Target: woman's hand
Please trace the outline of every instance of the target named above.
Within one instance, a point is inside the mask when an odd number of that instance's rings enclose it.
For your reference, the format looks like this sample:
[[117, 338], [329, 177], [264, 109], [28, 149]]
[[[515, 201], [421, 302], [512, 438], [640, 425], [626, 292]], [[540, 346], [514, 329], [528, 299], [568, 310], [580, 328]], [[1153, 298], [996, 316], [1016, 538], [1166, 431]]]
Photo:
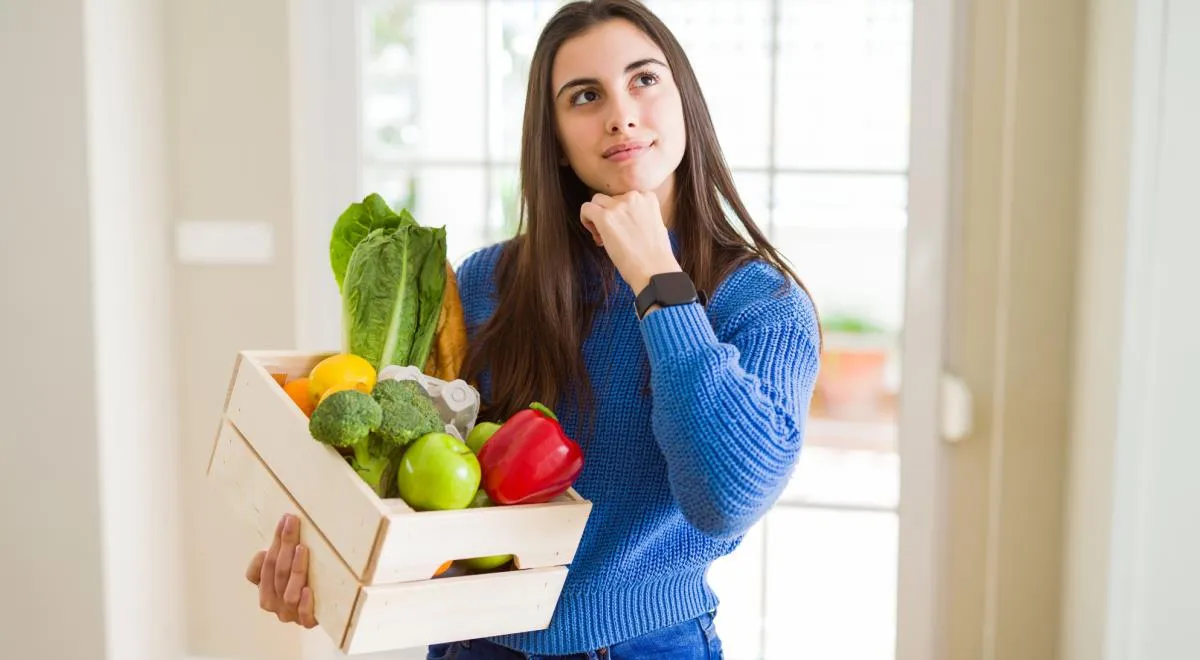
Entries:
[[246, 572], [246, 579], [259, 587], [260, 606], [263, 610], [274, 613], [281, 622], [290, 623], [294, 622], [310, 629], [318, 625], [315, 616], [311, 589], [307, 586], [308, 554], [307, 548], [299, 544], [299, 519], [291, 515], [284, 515], [277, 526], [272, 544], [268, 550], [255, 553]]
[[597, 244], [605, 248], [618, 271], [636, 295], [648, 284], [651, 276], [661, 273], [681, 271], [681, 267], [673, 252], [668, 232], [662, 219], [659, 201], [655, 193], [632, 191], [613, 197], [597, 193], [591, 201], [583, 204], [580, 211], [581, 221], [592, 235]]

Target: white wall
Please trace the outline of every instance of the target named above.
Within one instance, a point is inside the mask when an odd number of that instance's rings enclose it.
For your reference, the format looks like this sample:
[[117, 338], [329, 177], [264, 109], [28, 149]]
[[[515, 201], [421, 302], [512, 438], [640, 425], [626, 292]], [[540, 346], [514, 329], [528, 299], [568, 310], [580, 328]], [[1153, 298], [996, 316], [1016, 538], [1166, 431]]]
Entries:
[[[0, 380], [0, 409], [6, 421], [0, 436], [6, 457], [0, 464], [0, 524], [4, 525], [0, 567], [0, 647], [7, 658], [24, 659], [59, 657], [87, 660], [104, 659], [105, 631], [97, 435], [97, 348], [94, 341], [90, 200], [82, 3], [78, 0], [0, 3], [0, 192], [0, 308], [6, 377]], [[71, 621], [70, 635], [47, 629], [48, 621]]]
[[4, 524], [3, 610], [0, 614], [0, 647], [5, 657], [158, 660], [182, 655], [175, 447], [177, 435], [172, 412], [173, 371], [169, 344], [170, 276], [166, 233], [167, 185], [160, 3], [155, 0], [87, 1], [6, 2], [0, 10], [0, 80], [4, 86], [0, 114], [0, 214], [5, 232], [0, 257], [0, 309], [4, 313], [6, 354], [3, 391], [6, 459], [0, 483], [0, 519]]
[[[288, 0], [171, 0], [165, 3], [169, 43], [166, 82], [169, 96], [168, 132], [171, 142], [172, 222], [234, 221], [255, 223], [271, 231], [273, 256], [264, 263], [178, 263], [174, 269], [174, 331], [184, 506], [188, 652], [194, 655], [221, 659], [294, 660], [301, 654], [301, 627], [281, 624], [273, 615], [260, 611], [256, 592], [243, 576], [254, 551], [265, 545], [250, 526], [231, 514], [223, 495], [204, 479], [237, 351], [252, 348], [289, 348], [295, 345], [295, 273], [292, 251], [292, 217], [289, 31]], [[302, 270], [327, 273], [326, 264], [302, 264]]]
[[1193, 473], [1200, 460], [1200, 435], [1194, 416], [1200, 349], [1195, 330], [1200, 323], [1196, 291], [1200, 270], [1195, 248], [1200, 242], [1200, 214], [1194, 201], [1200, 140], [1200, 44], [1189, 38], [1200, 32], [1200, 6], [1186, 0], [1095, 0], [1092, 10], [1084, 214], [1070, 497], [1062, 656], [1063, 660], [1152, 660], [1191, 657], [1195, 647], [1195, 594], [1200, 592], [1200, 522], [1200, 486]]
[[1115, 456], [1113, 543], [1107, 660], [1152, 660], [1190, 656], [1196, 651], [1196, 594], [1200, 592], [1200, 484], [1194, 471], [1200, 463], [1200, 432], [1195, 417], [1200, 355], [1196, 329], [1200, 324], [1200, 308], [1196, 306], [1200, 267], [1195, 248], [1200, 244], [1200, 213], [1196, 206], [1197, 160], [1200, 149], [1200, 62], [1200, 4], [1186, 0], [1142, 0], [1138, 3], [1135, 49], [1133, 170], [1125, 314], [1126, 335], [1122, 347], [1120, 396]]
[[89, 149], [97, 373], [96, 381], [104, 545], [108, 659], [154, 660], [179, 657], [183, 650], [183, 569], [178, 480], [178, 432], [174, 407], [175, 364], [171, 342], [172, 307], [167, 152], [163, 4], [157, 0], [87, 0], [85, 6]]

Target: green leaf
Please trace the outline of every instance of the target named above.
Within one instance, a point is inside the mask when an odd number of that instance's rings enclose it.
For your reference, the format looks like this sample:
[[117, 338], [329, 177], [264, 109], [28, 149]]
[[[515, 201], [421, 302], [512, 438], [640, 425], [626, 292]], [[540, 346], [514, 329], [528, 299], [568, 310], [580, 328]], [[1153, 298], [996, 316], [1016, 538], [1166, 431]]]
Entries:
[[346, 271], [356, 246], [375, 229], [386, 228], [393, 229], [406, 225], [416, 226], [415, 220], [405, 208], [397, 215], [380, 195], [372, 193], [359, 202], [351, 204], [339, 217], [333, 229], [330, 244], [330, 258], [332, 268], [339, 290], [343, 289]]
[[389, 365], [424, 367], [435, 337], [447, 278], [445, 268], [447, 245], [445, 228], [429, 228], [405, 221], [395, 228], [380, 228], [373, 230], [356, 246], [347, 265], [342, 290], [342, 313], [344, 349], [365, 359], [378, 371]]
[[414, 245], [414, 251], [421, 255], [418, 296], [419, 319], [417, 332], [412, 344], [408, 357], [407, 364], [423, 368], [430, 352], [436, 333], [447, 280], [446, 271], [447, 237], [445, 227], [424, 229]]
[[417, 329], [418, 309], [417, 279], [420, 272], [412, 257], [413, 235], [422, 229], [405, 225], [392, 229], [375, 229], [356, 247], [347, 266], [343, 288], [343, 329], [347, 350], [366, 359], [377, 371], [394, 362], [398, 355], [402, 365], [407, 358]]

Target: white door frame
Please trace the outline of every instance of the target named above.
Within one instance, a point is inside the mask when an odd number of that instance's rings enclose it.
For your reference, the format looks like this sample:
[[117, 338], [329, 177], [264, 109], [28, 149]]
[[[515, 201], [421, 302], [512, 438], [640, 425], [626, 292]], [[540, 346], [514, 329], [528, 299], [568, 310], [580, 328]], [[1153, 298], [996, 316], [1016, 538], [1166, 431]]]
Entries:
[[949, 415], [961, 420], [970, 411], [946, 408], [943, 393], [948, 378], [944, 372], [948, 317], [948, 287], [953, 230], [959, 223], [961, 186], [957, 174], [961, 169], [961, 83], [965, 62], [963, 42], [967, 20], [967, 0], [914, 0], [908, 220], [906, 240], [905, 314], [902, 347], [903, 361], [898, 426], [898, 439], [901, 468], [900, 489], [896, 660], [945, 660], [944, 580], [949, 537], [947, 465], [944, 452], [944, 421]]
[[[359, 170], [361, 142], [356, 134], [360, 121], [361, 85], [355, 45], [360, 42], [357, 38], [339, 39], [337, 35], [357, 35], [360, 29], [358, 0], [289, 0], [291, 67], [291, 126], [293, 154], [293, 227], [295, 262], [295, 294], [297, 348], [304, 350], [338, 350], [341, 329], [338, 309], [315, 305], [316, 300], [340, 301], [330, 264], [329, 240], [331, 225], [360, 191]], [[345, 76], [344, 71], [356, 72], [354, 76]]]

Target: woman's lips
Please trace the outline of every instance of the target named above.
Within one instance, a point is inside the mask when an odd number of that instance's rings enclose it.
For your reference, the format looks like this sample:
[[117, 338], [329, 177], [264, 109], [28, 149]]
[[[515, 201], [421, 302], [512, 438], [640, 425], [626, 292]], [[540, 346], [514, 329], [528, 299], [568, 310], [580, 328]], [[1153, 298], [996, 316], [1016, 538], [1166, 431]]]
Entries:
[[654, 144], [651, 142], [627, 142], [609, 148], [601, 155], [606, 159], [613, 162], [621, 162], [630, 160], [636, 158], [641, 155]]

